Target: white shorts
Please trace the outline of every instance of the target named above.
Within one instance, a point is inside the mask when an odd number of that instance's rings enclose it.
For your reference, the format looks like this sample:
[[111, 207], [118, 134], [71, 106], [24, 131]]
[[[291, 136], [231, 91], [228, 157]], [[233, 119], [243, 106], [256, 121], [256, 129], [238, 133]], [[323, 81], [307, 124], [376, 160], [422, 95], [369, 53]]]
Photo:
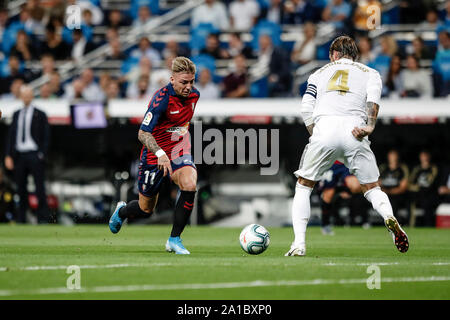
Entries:
[[336, 116], [326, 116], [319, 119], [315, 124], [312, 135], [302, 154], [298, 170], [294, 172], [296, 177], [302, 177], [309, 180], [316, 181], [321, 180], [322, 176], [333, 164], [337, 160], [341, 160], [354, 176], [355, 175], [361, 184], [372, 183], [378, 181], [379, 176], [379, 172], [375, 156], [370, 148], [370, 142], [366, 136], [361, 142], [353, 136], [352, 131], [355, 126], [360, 127], [365, 125], [364, 121], [358, 117]]

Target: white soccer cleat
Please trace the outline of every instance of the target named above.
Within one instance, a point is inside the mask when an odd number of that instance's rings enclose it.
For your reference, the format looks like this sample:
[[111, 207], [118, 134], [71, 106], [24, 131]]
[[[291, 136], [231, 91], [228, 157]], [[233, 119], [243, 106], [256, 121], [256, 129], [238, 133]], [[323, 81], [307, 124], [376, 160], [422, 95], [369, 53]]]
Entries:
[[168, 252], [172, 252], [174, 251], [170, 246], [168, 239], [165, 245], [165, 250]]
[[287, 256], [305, 256], [306, 254], [306, 249], [303, 247], [291, 247], [291, 249], [284, 255]]

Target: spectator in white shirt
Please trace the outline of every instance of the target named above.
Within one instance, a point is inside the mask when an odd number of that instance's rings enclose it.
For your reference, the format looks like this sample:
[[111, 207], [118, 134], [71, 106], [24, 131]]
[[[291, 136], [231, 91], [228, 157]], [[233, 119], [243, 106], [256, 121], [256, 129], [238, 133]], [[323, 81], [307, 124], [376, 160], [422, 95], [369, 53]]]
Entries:
[[134, 85], [131, 90], [127, 90], [127, 98], [132, 99], [142, 99], [149, 100], [152, 98], [153, 92], [150, 91], [150, 88], [149, 75], [145, 74], [142, 74], [139, 78], [137, 83], [135, 87]]
[[269, 5], [268, 8], [264, 9], [264, 13], [261, 15], [265, 17], [265, 19], [269, 21], [277, 24], [281, 24], [283, 21], [284, 12], [283, 7], [283, 1], [281, 0], [271, 0]]
[[166, 67], [155, 70], [151, 73], [150, 80], [150, 90], [151, 92], [155, 92], [160, 88], [166, 85], [170, 82], [170, 78], [172, 74], [171, 68], [173, 59], [177, 57], [178, 56], [172, 54], [165, 59], [165, 66]]
[[210, 23], [216, 28], [220, 30], [225, 30], [229, 28], [229, 22], [226, 8], [224, 4], [215, 0], [205, 0], [205, 3], [194, 9], [191, 19], [191, 27], [194, 28], [201, 23]]
[[196, 85], [196, 87], [201, 93], [202, 99], [208, 100], [209, 99], [218, 99], [220, 96], [220, 91], [219, 86], [212, 82], [212, 78], [210, 70], [207, 68], [203, 68], [200, 72], [198, 81]]
[[79, 62], [86, 54], [94, 50], [95, 49], [95, 45], [87, 40], [84, 36], [81, 30], [82, 29], [74, 29], [73, 32], [73, 44], [71, 50], [71, 57], [75, 62]]
[[105, 97], [105, 95], [100, 86], [97, 82], [95, 82], [93, 70], [89, 68], [84, 70], [83, 71], [80, 78], [84, 82], [85, 86], [83, 90], [83, 96], [89, 101], [103, 101]]
[[142, 37], [139, 41], [138, 46], [139, 47], [133, 50], [132, 51], [130, 55], [131, 57], [135, 57], [139, 59], [143, 56], [145, 56], [149, 58], [151, 62], [153, 67], [157, 67], [160, 65], [161, 61], [161, 55], [156, 49], [152, 48], [150, 40], [146, 37]]
[[291, 59], [294, 64], [299, 65], [303, 65], [315, 59], [316, 53], [316, 45], [315, 41], [316, 29], [315, 24], [308, 22], [304, 24], [303, 30], [303, 34], [299, 36], [301, 37], [296, 42], [293, 50], [291, 54]]
[[86, 100], [86, 99], [83, 95], [83, 91], [85, 86], [83, 81], [79, 78], [75, 78], [72, 82], [65, 85], [64, 88], [64, 99], [71, 101], [80, 99], [82, 100]]
[[407, 58], [407, 68], [402, 71], [400, 75], [401, 81], [401, 97], [426, 97], [430, 98], [433, 94], [432, 87], [432, 79], [430, 74], [425, 70], [420, 68], [419, 62], [415, 56], [409, 55]]
[[152, 15], [151, 11], [150, 10], [148, 6], [142, 5], [144, 6], [140, 6], [138, 10], [138, 15], [137, 19], [133, 21], [132, 26], [135, 27], [143, 27], [150, 19]]
[[68, 0], [67, 3], [67, 8], [71, 5], [76, 5], [81, 11], [82, 12], [87, 9], [92, 12], [92, 24], [95, 25], [100, 25], [103, 21], [104, 15], [102, 9], [92, 3], [91, 1], [87, 0]]
[[230, 5], [230, 18], [231, 26], [234, 30], [239, 31], [247, 31], [251, 29], [255, 24], [259, 15], [260, 11], [259, 5], [256, 1], [252, 0], [234, 0]]
[[143, 56], [140, 60], [138, 65], [134, 66], [121, 80], [127, 82], [128, 82], [127, 91], [126, 95], [128, 96], [131, 95], [130, 91], [136, 91], [139, 79], [142, 75], [146, 75], [149, 79], [150, 82], [150, 75], [151, 75], [153, 71], [153, 67], [151, 62], [149, 58], [145, 56]]

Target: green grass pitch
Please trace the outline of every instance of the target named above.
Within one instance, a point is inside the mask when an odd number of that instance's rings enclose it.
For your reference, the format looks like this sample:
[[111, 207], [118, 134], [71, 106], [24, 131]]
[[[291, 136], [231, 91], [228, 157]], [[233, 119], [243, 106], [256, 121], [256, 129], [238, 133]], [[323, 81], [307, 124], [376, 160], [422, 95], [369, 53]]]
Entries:
[[[392, 239], [384, 227], [376, 227], [366, 230], [359, 228], [335, 228], [335, 236], [323, 236], [318, 227], [309, 227], [307, 234], [307, 257], [283, 257], [293, 238], [292, 228], [268, 228], [271, 236], [270, 246], [263, 254], [254, 256], [246, 254], [239, 246], [238, 239], [241, 228], [187, 227], [183, 235], [183, 243], [191, 252], [191, 256], [180, 256], [164, 251], [164, 245], [172, 226], [124, 226], [118, 235], [111, 234], [107, 225], [87, 225], [71, 227], [57, 226], [36, 226], [2, 225], [0, 229], [0, 299], [156, 299], [160, 300], [225, 299], [279, 299], [286, 300], [309, 299], [450, 299], [450, 229], [404, 228], [410, 239], [410, 250], [405, 254], [399, 253], [393, 244]], [[77, 275], [66, 273], [69, 265], [80, 266], [80, 290], [67, 290], [68, 277]], [[380, 288], [368, 289], [367, 283], [374, 285], [377, 272], [367, 272], [370, 265], [376, 265], [379, 269]]]

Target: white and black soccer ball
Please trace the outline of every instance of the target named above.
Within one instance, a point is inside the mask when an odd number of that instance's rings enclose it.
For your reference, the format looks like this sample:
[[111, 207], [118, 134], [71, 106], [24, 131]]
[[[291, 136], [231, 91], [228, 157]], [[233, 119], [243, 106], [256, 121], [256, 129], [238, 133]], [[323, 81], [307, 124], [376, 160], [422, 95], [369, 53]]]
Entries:
[[263, 252], [268, 248], [270, 241], [270, 235], [266, 228], [260, 225], [256, 224], [250, 224], [244, 228], [240, 234], [239, 240], [241, 246], [244, 251], [250, 254], [259, 254]]

